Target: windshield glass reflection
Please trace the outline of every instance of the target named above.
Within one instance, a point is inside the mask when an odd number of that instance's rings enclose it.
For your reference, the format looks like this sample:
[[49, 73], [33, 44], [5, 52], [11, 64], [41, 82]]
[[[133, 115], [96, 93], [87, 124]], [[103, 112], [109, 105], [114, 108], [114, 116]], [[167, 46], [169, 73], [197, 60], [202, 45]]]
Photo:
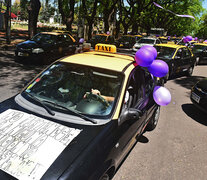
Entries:
[[58, 63], [52, 65], [49, 69], [44, 72], [29, 85], [25, 91], [31, 94], [40, 100], [50, 102], [54, 102], [50, 105], [55, 104], [60, 105], [54, 107], [56, 108], [66, 107], [61, 110], [69, 109], [83, 114], [105, 116], [111, 113], [117, 98], [121, 85], [123, 79], [122, 74], [112, 71], [90, 67], [82, 66], [74, 64], [64, 63]]

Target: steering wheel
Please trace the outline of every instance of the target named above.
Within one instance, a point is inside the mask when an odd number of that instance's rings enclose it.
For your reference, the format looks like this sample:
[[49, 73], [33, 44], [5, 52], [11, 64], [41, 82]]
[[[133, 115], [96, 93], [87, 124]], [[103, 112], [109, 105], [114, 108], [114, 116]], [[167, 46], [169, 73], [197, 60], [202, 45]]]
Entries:
[[92, 99], [100, 102], [105, 106], [103, 107], [108, 108], [110, 106], [107, 100], [106, 100], [101, 96], [96, 94], [90, 93], [92, 92], [88, 92], [86, 94], [86, 98], [88, 99]]

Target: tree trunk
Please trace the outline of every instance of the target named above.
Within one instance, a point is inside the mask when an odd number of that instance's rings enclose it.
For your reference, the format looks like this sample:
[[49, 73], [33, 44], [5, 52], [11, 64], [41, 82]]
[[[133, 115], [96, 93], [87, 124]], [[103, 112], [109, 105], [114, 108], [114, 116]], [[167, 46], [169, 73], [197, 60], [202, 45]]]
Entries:
[[138, 24], [137, 23], [133, 23], [132, 28], [132, 34], [134, 35], [138, 34]]
[[30, 0], [30, 3], [28, 7], [29, 21], [28, 26], [29, 38], [32, 38], [37, 32], [37, 24], [39, 12], [41, 5], [39, 0]]
[[75, 0], [69, 0], [65, 1], [61, 0], [58, 0], [59, 11], [61, 14], [63, 22], [66, 26], [66, 29], [71, 32], [72, 30], [72, 25], [74, 18], [74, 12]]

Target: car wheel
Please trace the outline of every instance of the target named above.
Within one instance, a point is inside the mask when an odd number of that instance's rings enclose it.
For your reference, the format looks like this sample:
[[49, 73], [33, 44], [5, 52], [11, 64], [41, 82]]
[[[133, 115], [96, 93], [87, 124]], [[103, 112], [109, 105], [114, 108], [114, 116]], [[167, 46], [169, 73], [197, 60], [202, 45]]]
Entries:
[[160, 113], [160, 106], [158, 106], [154, 113], [152, 117], [147, 125], [146, 129], [149, 131], [151, 131], [155, 129], [157, 125], [159, 119]]
[[192, 65], [187, 71], [187, 76], [192, 76], [194, 67]]
[[99, 180], [110, 180], [110, 178], [108, 174], [104, 174]]

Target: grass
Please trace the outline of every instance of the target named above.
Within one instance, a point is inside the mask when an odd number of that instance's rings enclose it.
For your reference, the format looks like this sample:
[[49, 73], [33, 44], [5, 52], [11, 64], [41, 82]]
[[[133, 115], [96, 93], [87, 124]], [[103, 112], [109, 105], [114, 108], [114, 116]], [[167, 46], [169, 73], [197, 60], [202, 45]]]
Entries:
[[14, 24], [13, 23], [11, 27], [12, 31], [14, 29], [19, 29], [28, 30], [28, 25]]

